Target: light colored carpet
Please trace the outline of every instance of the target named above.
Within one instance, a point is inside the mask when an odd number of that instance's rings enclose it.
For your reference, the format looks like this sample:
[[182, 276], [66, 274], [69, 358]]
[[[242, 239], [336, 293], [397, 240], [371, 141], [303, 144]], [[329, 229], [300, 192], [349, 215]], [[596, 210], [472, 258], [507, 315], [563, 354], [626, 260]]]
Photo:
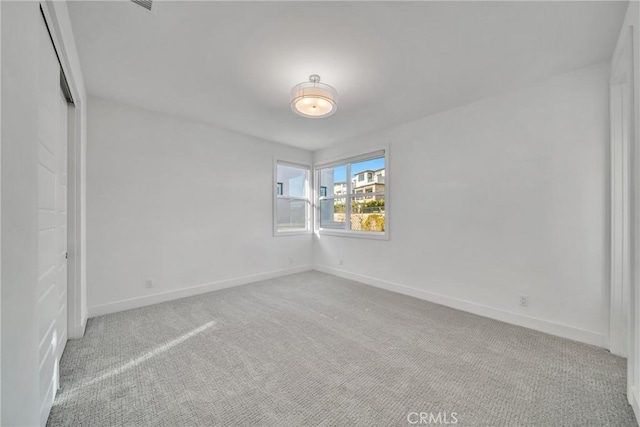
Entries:
[[61, 362], [61, 387], [49, 419], [48, 426], [208, 426], [221, 425], [254, 426], [262, 425], [285, 426], [317, 425], [406, 426], [409, 412], [447, 413], [449, 423], [454, 412], [459, 426], [636, 426], [625, 396], [625, 361], [598, 348], [481, 317], [321, 273], [307, 272], [157, 305], [90, 319], [83, 339], [69, 342]]

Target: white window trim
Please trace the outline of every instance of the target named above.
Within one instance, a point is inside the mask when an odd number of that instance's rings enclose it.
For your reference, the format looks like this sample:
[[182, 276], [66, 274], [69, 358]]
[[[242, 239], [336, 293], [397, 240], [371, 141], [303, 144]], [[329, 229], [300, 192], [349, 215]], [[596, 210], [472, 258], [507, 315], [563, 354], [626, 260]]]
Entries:
[[[312, 205], [313, 197], [312, 191], [313, 187], [313, 170], [311, 165], [287, 161], [282, 159], [274, 158], [273, 169], [272, 192], [272, 199], [273, 235], [276, 237], [300, 235], [307, 235], [312, 233], [313, 215], [314, 210]], [[307, 187], [306, 189], [307, 197], [283, 196], [277, 195], [277, 175], [278, 165], [290, 166], [307, 170]], [[277, 200], [280, 198], [294, 200], [303, 200], [307, 202], [307, 207], [306, 211], [307, 215], [305, 229], [281, 230], [278, 229], [278, 223]]]
[[[337, 236], [341, 237], [358, 238], [381, 240], [390, 240], [390, 197], [389, 148], [387, 145], [384, 149], [360, 155], [348, 157], [340, 160], [314, 165], [313, 172], [313, 178], [316, 184], [313, 185], [314, 193], [314, 231], [319, 235]], [[360, 231], [325, 228], [320, 228], [320, 185], [321, 181], [319, 177], [320, 170], [341, 165], [346, 165], [346, 194], [326, 196], [321, 199], [345, 199], [345, 216], [350, 221], [351, 207], [349, 200], [355, 197], [370, 197], [381, 194], [385, 195], [385, 232]], [[384, 157], [385, 161], [385, 193], [353, 193], [351, 179], [351, 164], [380, 157]], [[349, 222], [346, 222], [345, 228], [349, 226]]]

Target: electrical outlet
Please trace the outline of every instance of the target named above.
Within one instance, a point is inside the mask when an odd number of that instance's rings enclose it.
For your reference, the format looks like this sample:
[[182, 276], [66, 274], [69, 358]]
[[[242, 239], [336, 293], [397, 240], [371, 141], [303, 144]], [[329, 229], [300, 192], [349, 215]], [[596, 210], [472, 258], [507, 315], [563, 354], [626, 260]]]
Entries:
[[153, 288], [153, 279], [147, 279], [145, 282], [145, 288]]
[[339, 259], [339, 266], [343, 266], [343, 259], [341, 259], [343, 258]]
[[520, 306], [527, 307], [528, 307], [529, 303], [529, 297], [525, 295], [521, 295], [520, 298]]
[[293, 264], [294, 263], [294, 259], [293, 257], [289, 257], [289, 264]]

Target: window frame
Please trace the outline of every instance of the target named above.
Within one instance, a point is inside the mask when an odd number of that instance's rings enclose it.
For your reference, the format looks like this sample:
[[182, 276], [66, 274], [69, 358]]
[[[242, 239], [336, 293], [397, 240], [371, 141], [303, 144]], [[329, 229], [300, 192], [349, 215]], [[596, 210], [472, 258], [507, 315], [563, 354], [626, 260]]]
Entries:
[[[314, 231], [319, 235], [339, 236], [344, 237], [386, 240], [390, 240], [390, 215], [389, 154], [389, 148], [385, 147], [384, 149], [359, 155], [349, 157], [338, 160], [315, 165], [313, 169], [313, 177], [315, 182], [314, 189]], [[373, 197], [383, 195], [385, 202], [385, 231], [381, 232], [350, 230], [351, 222], [351, 201], [354, 199], [363, 199]], [[383, 157], [384, 159], [385, 179], [384, 177], [385, 192], [356, 193], [353, 187], [351, 172], [351, 168], [352, 164]], [[345, 229], [321, 228], [320, 223], [320, 208], [321, 200], [330, 200], [333, 199], [345, 199]], [[340, 166], [346, 166], [346, 189], [345, 194], [335, 195], [320, 196], [320, 185], [322, 184], [320, 174], [323, 169], [339, 167]]]
[[[272, 191], [272, 199], [273, 233], [274, 237], [288, 236], [310, 234], [312, 233], [313, 215], [312, 197], [313, 181], [313, 170], [311, 165], [284, 160], [275, 158], [273, 168]], [[297, 200], [301, 200], [306, 202], [305, 216], [305, 228], [298, 228], [290, 230], [279, 230], [278, 223], [278, 199]], [[283, 184], [278, 181], [278, 165], [302, 169], [306, 170], [306, 197], [290, 196], [286, 196], [278, 193], [278, 187]]]

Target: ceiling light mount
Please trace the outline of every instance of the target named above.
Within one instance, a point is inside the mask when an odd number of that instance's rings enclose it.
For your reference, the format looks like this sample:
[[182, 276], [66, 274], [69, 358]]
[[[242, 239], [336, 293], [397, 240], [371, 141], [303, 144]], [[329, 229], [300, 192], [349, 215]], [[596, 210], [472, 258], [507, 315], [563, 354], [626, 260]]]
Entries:
[[337, 109], [337, 103], [338, 93], [336, 89], [331, 86], [320, 82], [320, 76], [316, 74], [311, 74], [308, 82], [301, 83], [293, 87], [291, 95], [291, 107], [294, 112], [304, 117], [313, 118], [323, 118], [333, 115]]

